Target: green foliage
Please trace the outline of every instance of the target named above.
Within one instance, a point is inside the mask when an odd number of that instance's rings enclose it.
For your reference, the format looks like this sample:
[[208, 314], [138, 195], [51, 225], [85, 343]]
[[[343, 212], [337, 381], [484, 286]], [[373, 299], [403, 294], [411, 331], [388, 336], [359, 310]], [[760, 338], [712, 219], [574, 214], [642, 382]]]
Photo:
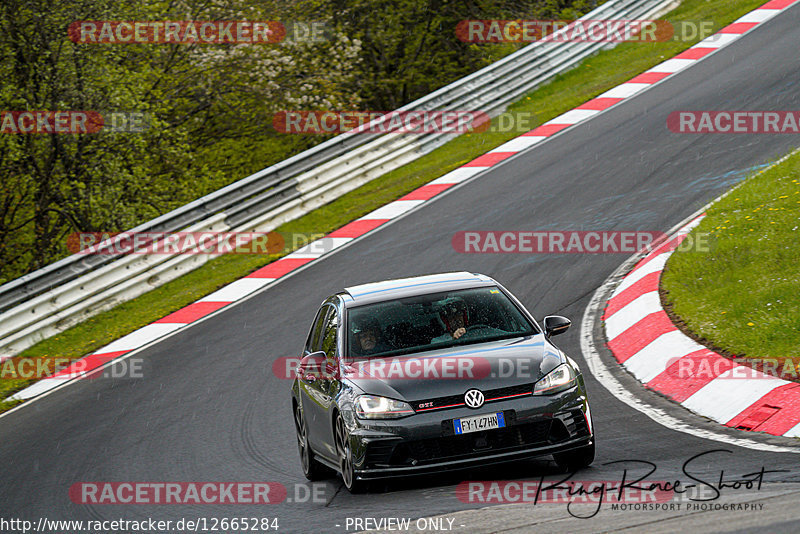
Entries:
[[[0, 110], [92, 110], [107, 116], [115, 112], [145, 112], [149, 128], [137, 133], [102, 130], [98, 133], [0, 135], [0, 284], [67, 255], [67, 236], [74, 231], [124, 231], [325, 140], [325, 135], [282, 135], [271, 126], [274, 113], [283, 110], [392, 110], [500, 58], [521, 45], [478, 45], [461, 42], [454, 32], [458, 22], [465, 19], [516, 18], [572, 18], [596, 5], [592, 0], [299, 0], [292, 2], [249, 0], [190, 0], [146, 2], [142, 0], [73, 0], [64, 3], [41, 0], [5, 0], [0, 6]], [[71, 22], [89, 20], [274, 20], [324, 23], [328, 30], [322, 42], [295, 41], [278, 44], [85, 44], [70, 42], [67, 30]]]
[[319, 0], [304, 4], [313, 7], [313, 12], [326, 14], [339, 31], [361, 41], [363, 48], [362, 61], [359, 67], [360, 94], [370, 110], [392, 110], [429, 93], [494, 61], [519, 48], [519, 44], [473, 44], [460, 41], [455, 32], [457, 24], [463, 20], [514, 19], [548, 19], [575, 18], [595, 7], [599, 3], [592, 0], [565, 1], [561, 0]]
[[166, 129], [166, 118], [171, 112], [168, 102], [159, 96], [159, 80], [163, 77], [162, 52], [141, 47], [122, 47], [73, 44], [67, 40], [66, 29], [71, 21], [83, 19], [111, 19], [136, 12], [136, 5], [124, 2], [77, 1], [68, 6], [41, 1], [11, 0], [2, 4], [3, 30], [0, 34], [0, 110], [89, 110], [101, 112], [138, 111], [152, 115], [150, 128], [142, 134], [107, 132], [92, 134], [3, 134], [0, 164], [0, 263], [4, 278], [32, 270], [66, 253], [65, 234], [77, 230], [111, 230], [127, 228], [177, 205], [175, 200], [191, 192], [196, 184], [184, 171], [194, 164], [185, 129]]
[[[108, 132], [52, 135], [2, 135], [0, 144], [0, 282], [28, 272], [67, 254], [66, 234], [77, 231], [120, 231], [130, 228], [310, 146], [312, 140], [298, 136], [281, 136], [270, 130], [272, 112], [305, 104], [334, 107], [357, 102], [357, 97], [342, 89], [350, 64], [356, 64], [359, 48], [342, 35], [323, 45], [247, 45], [225, 46], [128, 44], [120, 45], [73, 44], [67, 37], [69, 23], [81, 20], [218, 20], [240, 16], [238, 3], [207, 7], [202, 2], [183, 11], [131, 0], [98, 2], [94, 0], [54, 3], [41, 0], [8, 0], [0, 8], [3, 30], [0, 35], [0, 110], [92, 110], [104, 114], [132, 111], [146, 113], [150, 127], [139, 133]], [[257, 11], [247, 16], [256, 20], [265, 18]], [[294, 87], [310, 71], [316, 75]]]

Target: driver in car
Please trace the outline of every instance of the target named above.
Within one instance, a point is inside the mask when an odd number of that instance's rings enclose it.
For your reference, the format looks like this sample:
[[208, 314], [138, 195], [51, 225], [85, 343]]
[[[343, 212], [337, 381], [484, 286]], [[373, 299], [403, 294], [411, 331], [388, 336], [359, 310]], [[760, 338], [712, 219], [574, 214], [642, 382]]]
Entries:
[[363, 318], [353, 323], [352, 333], [356, 341], [355, 352], [361, 355], [372, 355], [393, 350], [390, 346], [383, 342], [380, 327], [377, 321], [371, 318]]
[[466, 327], [468, 323], [468, 315], [466, 303], [461, 298], [449, 298], [437, 303], [439, 317], [445, 329], [445, 333], [432, 339], [431, 343], [436, 343], [455, 340], [466, 334]]

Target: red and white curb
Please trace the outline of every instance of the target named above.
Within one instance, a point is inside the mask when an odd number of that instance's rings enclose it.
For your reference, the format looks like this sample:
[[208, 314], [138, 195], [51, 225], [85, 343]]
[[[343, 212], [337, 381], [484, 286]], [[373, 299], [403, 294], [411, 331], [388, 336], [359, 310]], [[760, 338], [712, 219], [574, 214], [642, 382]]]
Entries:
[[[800, 437], [800, 384], [773, 377], [734, 362], [699, 344], [684, 334], [674, 325], [661, 305], [658, 289], [660, 278], [667, 260], [691, 230], [702, 220], [700, 216], [682, 228], [666, 242], [648, 254], [633, 267], [610, 296], [603, 316], [608, 346], [616, 359], [635, 377], [649, 388], [659, 392], [694, 412], [730, 427], [790, 437]], [[684, 370], [701, 370], [694, 373]]]
[[609, 108], [649, 88], [666, 78], [692, 65], [734, 41], [758, 25], [774, 17], [799, 0], [771, 0], [757, 9], [748, 13], [733, 23], [681, 53], [622, 84], [526, 133], [511, 140], [466, 164], [314, 242], [286, 256], [155, 322], [117, 340], [76, 362], [56, 375], [39, 381], [9, 398], [15, 400], [30, 399], [62, 385], [68, 380], [81, 377], [113, 360], [187, 326], [213, 312], [239, 301], [309, 263], [419, 206], [444, 191], [478, 174], [572, 126], [582, 123]]

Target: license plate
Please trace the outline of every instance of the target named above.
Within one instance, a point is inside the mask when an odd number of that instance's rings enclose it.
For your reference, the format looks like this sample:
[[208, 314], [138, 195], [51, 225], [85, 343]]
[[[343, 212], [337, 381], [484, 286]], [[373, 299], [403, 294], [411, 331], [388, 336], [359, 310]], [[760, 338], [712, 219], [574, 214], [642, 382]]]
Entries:
[[453, 421], [455, 433], [457, 435], [492, 429], [503, 428], [506, 426], [503, 412], [474, 416], [457, 419]]

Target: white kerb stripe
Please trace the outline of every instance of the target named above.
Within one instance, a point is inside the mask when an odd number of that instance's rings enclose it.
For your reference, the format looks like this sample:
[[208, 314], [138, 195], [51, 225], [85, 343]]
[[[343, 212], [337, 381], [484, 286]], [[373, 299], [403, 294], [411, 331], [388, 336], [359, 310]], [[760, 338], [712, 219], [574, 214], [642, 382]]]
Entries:
[[611, 298], [615, 297], [626, 289], [640, 280], [647, 275], [651, 273], [663, 270], [665, 264], [670, 255], [670, 252], [665, 252], [650, 260], [642, 266], [630, 272], [619, 285], [612, 294]]
[[451, 184], [459, 183], [475, 175], [484, 169], [480, 167], [460, 167], [431, 182], [428, 185]]
[[542, 141], [547, 137], [539, 136], [520, 136], [505, 143], [490, 151], [491, 152], [518, 152]]
[[676, 330], [662, 335], [624, 362], [624, 366], [642, 382], [646, 383], [665, 371], [668, 365], [673, 363], [679, 358], [704, 348], [678, 330]]
[[392, 219], [401, 215], [426, 201], [422, 200], [411, 200], [399, 201], [399, 200], [390, 203], [377, 209], [361, 218], [360, 220], [387, 219]]
[[659, 295], [657, 291], [653, 291], [641, 295], [609, 317], [605, 322], [607, 337], [609, 340], [613, 340], [626, 330], [647, 316], [651, 314], [662, 310]]
[[199, 302], [234, 302], [274, 281], [274, 278], [243, 278], [233, 282], [210, 294], [197, 301]]
[[735, 34], [714, 34], [697, 43], [694, 47], [703, 48], [720, 48], [739, 38], [739, 35]]
[[652, 84], [642, 83], [623, 83], [598, 96], [598, 98], [627, 98], [653, 85]]
[[599, 110], [583, 109], [573, 109], [545, 123], [546, 125], [553, 124], [575, 124], [584, 120], [600, 112]]
[[763, 378], [738, 378], [730, 376], [734, 373], [735, 367], [721, 374], [691, 396], [682, 403], [688, 409], [722, 423], [726, 423], [752, 405], [769, 392], [787, 382], [776, 378], [764, 376]]
[[37, 396], [65, 383], [69, 379], [61, 378], [52, 378], [48, 379], [43, 379], [20, 391], [9, 397], [9, 400], [26, 400]]
[[784, 436], [789, 437], [800, 437], [800, 424], [798, 424], [785, 433]]
[[154, 323], [145, 326], [101, 348], [93, 353], [98, 354], [112, 352], [133, 350], [186, 325], [182, 323]]
[[696, 218], [692, 221], [683, 227], [677, 232], [673, 238], [679, 235], [686, 235], [692, 230], [700, 224], [705, 217], [705, 215], [701, 215]]
[[297, 259], [302, 258], [316, 258], [339, 247], [352, 240], [354, 238], [348, 237], [325, 237], [314, 241], [305, 246], [298, 249], [285, 257]]
[[750, 12], [737, 19], [734, 23], [759, 23], [767, 20], [773, 17], [780, 12], [780, 10], [774, 9], [757, 9]]
[[670, 73], [678, 72], [696, 62], [694, 59], [670, 59], [648, 70], [647, 72]]

